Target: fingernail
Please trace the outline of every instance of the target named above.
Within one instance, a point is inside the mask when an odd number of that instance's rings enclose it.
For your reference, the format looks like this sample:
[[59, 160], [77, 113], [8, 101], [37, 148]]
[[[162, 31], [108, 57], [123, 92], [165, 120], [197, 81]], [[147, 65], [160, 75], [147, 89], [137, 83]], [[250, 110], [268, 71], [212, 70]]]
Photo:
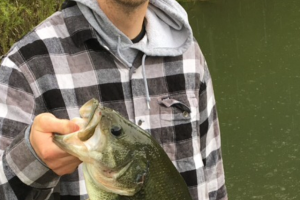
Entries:
[[72, 123], [73, 125], [72, 129], [73, 127], [73, 131], [71, 132], [75, 132], [80, 130], [80, 128], [76, 123]]

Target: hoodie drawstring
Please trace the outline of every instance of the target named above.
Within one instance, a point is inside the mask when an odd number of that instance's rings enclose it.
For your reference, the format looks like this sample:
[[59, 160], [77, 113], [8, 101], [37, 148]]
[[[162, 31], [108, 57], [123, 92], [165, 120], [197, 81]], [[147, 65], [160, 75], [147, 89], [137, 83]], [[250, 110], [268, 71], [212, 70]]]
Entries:
[[[148, 87], [147, 79], [145, 71], [145, 64], [146, 54], [144, 54], [142, 58], [142, 71], [143, 77], [145, 88], [146, 96], [147, 106], [150, 111], [150, 102], [151, 100]], [[134, 68], [132, 71], [132, 67], [133, 68], [131, 64], [124, 59], [120, 51], [121, 37], [119, 34], [118, 39], [117, 52], [120, 57], [124, 63], [125, 62], [130, 68], [130, 76], [131, 78], [132, 74], [135, 70]]]
[[124, 61], [125, 63], [128, 67], [132, 67], [132, 66], [128, 61], [127, 63], [126, 58], [125, 60], [120, 51], [121, 41], [121, 37], [119, 34], [118, 38], [117, 51], [117, 52], [123, 63]]
[[147, 79], [145, 71], [145, 64], [146, 54], [144, 54], [142, 60], [142, 69], [143, 77], [145, 88], [146, 96], [147, 106], [150, 111], [150, 104], [151, 98], [150, 98], [148, 86]]

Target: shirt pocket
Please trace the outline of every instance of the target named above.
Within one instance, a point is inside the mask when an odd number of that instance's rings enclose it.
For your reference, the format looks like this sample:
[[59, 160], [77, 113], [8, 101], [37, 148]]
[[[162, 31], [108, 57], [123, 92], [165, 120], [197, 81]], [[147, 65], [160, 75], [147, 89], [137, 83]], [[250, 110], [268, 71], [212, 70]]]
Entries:
[[160, 112], [160, 116], [161, 120], [167, 121], [171, 121], [180, 123], [184, 122], [188, 123], [192, 120], [196, 120], [197, 116], [198, 101], [195, 95], [193, 94], [178, 94], [174, 95], [164, 96], [160, 98], [159, 97]]

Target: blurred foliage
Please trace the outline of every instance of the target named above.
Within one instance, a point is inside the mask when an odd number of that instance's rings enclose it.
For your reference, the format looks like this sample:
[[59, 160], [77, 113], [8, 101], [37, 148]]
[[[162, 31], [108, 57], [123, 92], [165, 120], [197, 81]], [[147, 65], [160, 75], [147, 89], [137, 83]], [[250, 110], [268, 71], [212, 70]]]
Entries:
[[[0, 61], [2, 55], [6, 53], [11, 47], [14, 43], [20, 39], [34, 27], [39, 24], [39, 23], [59, 9], [64, 0], [0, 0], [0, 54]], [[199, 1], [204, 1], [202, 0], [176, 0], [180, 3]]]
[[63, 0], [0, 0], [0, 14], [1, 12], [0, 19], [0, 56], [4, 54], [9, 50], [12, 45], [47, 17], [54, 13], [55, 11], [59, 10], [61, 4], [62, 4]]

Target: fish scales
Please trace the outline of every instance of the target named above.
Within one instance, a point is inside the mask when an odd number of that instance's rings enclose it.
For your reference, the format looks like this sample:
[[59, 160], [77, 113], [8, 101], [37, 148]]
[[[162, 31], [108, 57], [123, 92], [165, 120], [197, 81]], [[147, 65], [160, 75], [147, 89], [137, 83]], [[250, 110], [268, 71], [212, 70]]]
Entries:
[[122, 116], [117, 112], [101, 105], [97, 100], [93, 99], [82, 106], [80, 110], [80, 118], [73, 119], [80, 127], [79, 131], [66, 135], [55, 135], [54, 141], [59, 147], [83, 161], [83, 170], [86, 186], [90, 200], [153, 200], [157, 199], [162, 200], [176, 199], [181, 200], [192, 200], [185, 182], [167, 155], [158, 143], [145, 131]]

